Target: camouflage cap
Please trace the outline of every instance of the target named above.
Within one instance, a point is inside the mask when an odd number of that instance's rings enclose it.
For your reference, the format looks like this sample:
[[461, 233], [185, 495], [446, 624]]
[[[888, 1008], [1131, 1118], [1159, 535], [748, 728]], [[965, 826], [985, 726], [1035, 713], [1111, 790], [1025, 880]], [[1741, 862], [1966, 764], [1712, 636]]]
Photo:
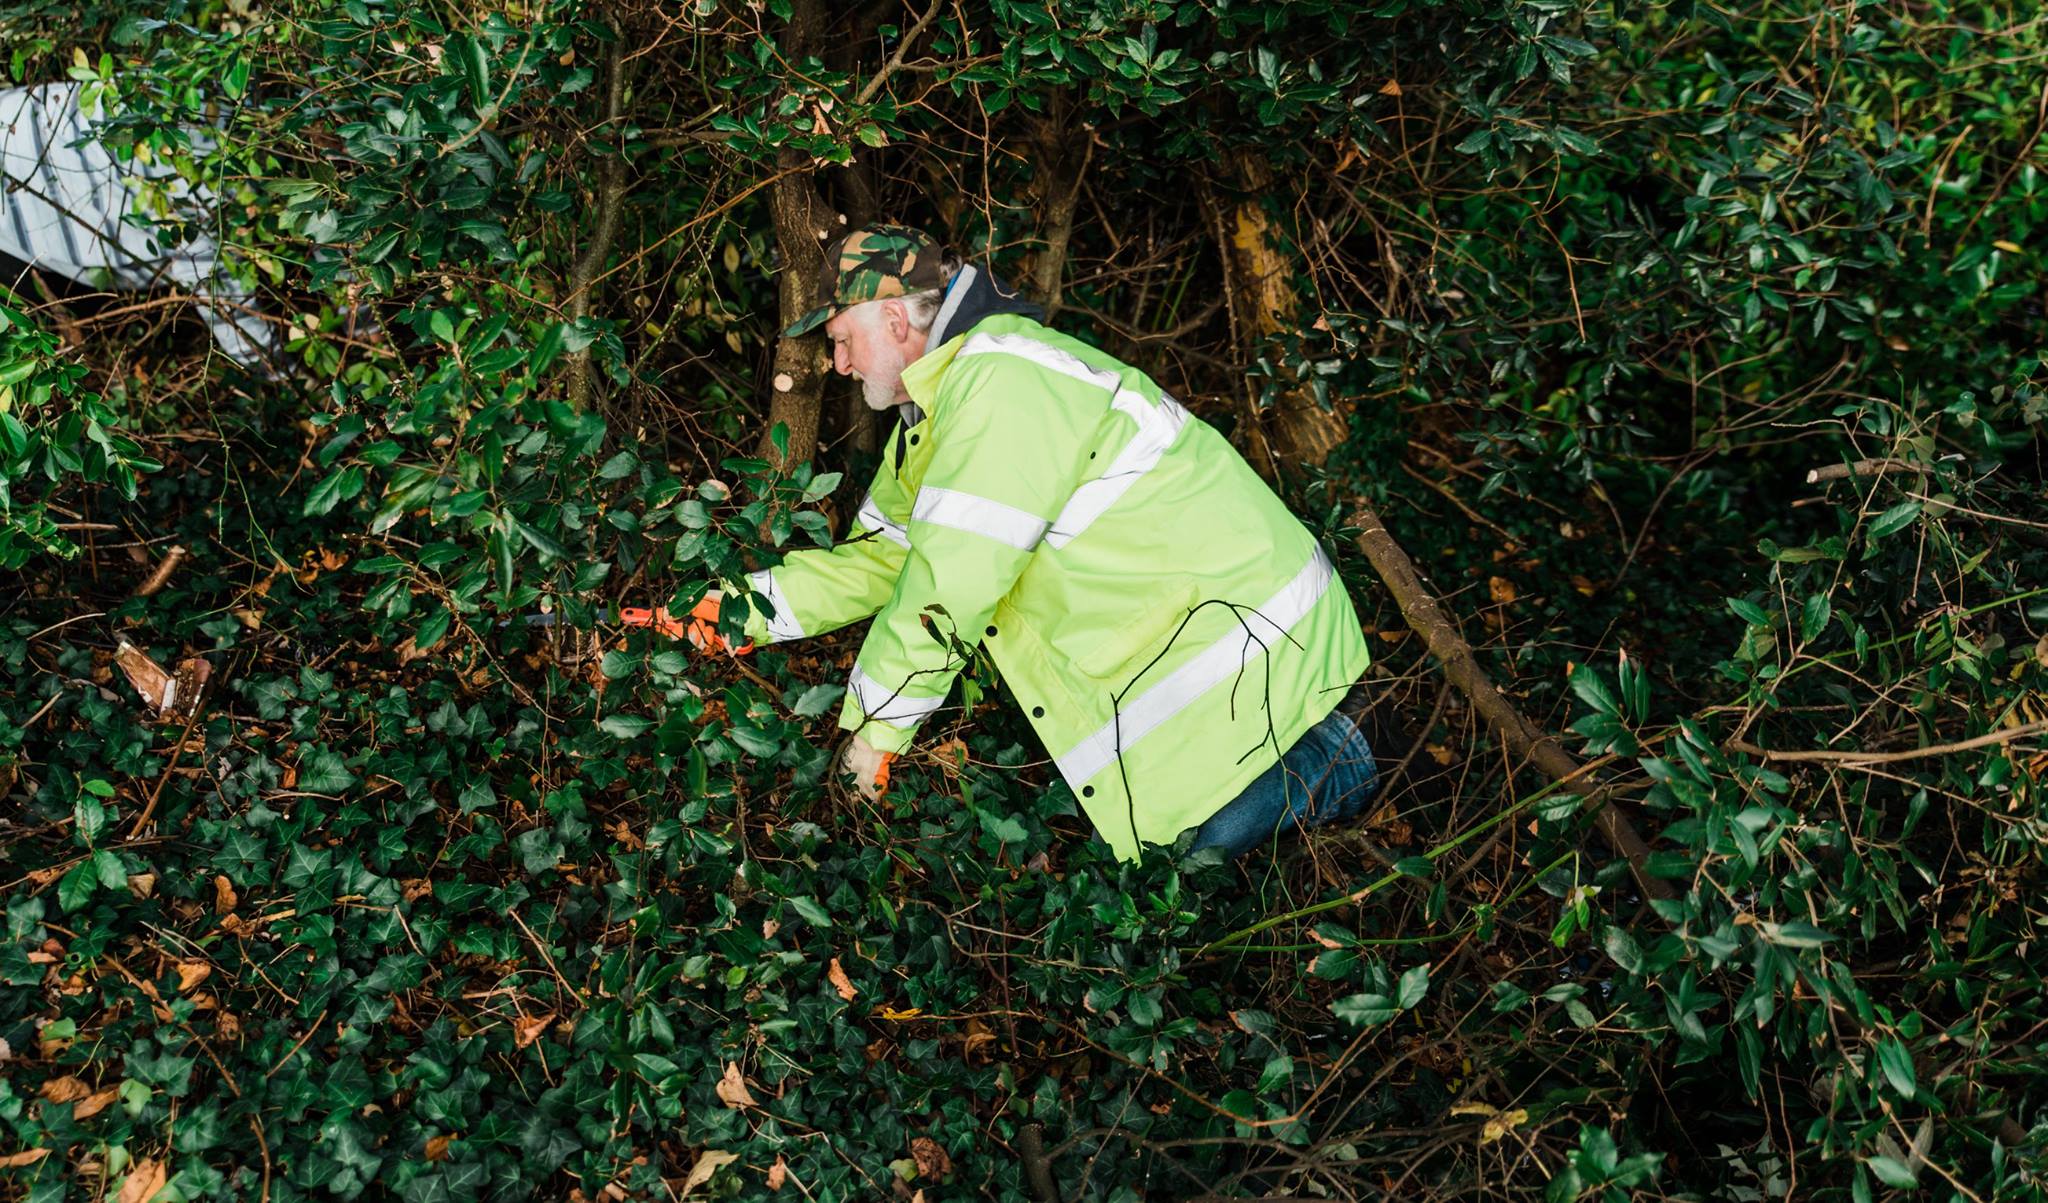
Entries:
[[906, 295], [943, 286], [942, 253], [937, 243], [921, 230], [904, 225], [879, 225], [847, 233], [826, 246], [820, 285], [829, 302], [809, 312], [782, 332], [788, 338], [810, 333], [838, 313], [865, 302]]

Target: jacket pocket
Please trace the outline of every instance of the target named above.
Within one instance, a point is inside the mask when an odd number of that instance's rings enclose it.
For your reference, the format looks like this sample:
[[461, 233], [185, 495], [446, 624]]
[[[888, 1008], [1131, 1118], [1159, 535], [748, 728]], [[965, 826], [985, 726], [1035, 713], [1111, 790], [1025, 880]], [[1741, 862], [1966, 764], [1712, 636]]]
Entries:
[[1162, 587], [1124, 595], [1135, 611], [1126, 619], [1094, 637], [1066, 643], [1065, 649], [1079, 673], [1116, 692], [1136, 678], [1138, 691], [1162, 674], [1154, 663], [1170, 645], [1184, 649], [1195, 623], [1188, 617], [1198, 601], [1199, 589], [1192, 577], [1176, 577]]

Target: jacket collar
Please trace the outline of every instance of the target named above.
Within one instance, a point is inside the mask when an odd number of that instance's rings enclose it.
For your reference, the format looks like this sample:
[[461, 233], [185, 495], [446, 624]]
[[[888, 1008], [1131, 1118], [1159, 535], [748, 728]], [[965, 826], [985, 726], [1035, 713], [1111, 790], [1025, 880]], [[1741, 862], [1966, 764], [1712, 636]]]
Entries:
[[966, 340], [966, 331], [931, 349], [921, 357], [905, 367], [902, 373], [902, 384], [910, 399], [906, 406], [899, 406], [899, 412], [906, 409], [928, 413], [937, 394], [940, 381]]

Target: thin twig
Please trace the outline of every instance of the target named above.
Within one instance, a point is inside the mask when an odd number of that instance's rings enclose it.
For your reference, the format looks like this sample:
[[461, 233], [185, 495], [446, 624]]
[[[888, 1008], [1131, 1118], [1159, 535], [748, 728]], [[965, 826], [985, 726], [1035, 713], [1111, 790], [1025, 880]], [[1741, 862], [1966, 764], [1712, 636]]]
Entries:
[[1872, 752], [1825, 750], [1780, 751], [1765, 749], [1744, 741], [1733, 741], [1728, 745], [1733, 750], [1771, 761], [1817, 762], [1847, 764], [1887, 763], [1956, 753], [2048, 732], [2048, 719], [1986, 733], [1966, 740], [1892, 752]]
[[879, 72], [864, 85], [856, 97], [856, 104], [863, 105], [869, 103], [893, 74], [902, 67], [908, 50], [936, 16], [944, 0], [935, 0], [932, 4], [901, 39], [895, 51]]
[[1807, 485], [1827, 481], [1882, 474], [1888, 472], [1908, 472], [1924, 474], [1928, 469], [1903, 460], [1888, 458], [1868, 458], [1845, 463], [1827, 464], [1809, 471], [1805, 477]]

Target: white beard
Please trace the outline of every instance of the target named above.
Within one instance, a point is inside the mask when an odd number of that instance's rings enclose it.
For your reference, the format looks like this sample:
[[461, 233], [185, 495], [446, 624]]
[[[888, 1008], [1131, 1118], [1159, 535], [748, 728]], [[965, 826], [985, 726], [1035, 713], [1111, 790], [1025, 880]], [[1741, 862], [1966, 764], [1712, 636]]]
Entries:
[[888, 353], [893, 362], [881, 365], [873, 375], [853, 374], [862, 386], [864, 400], [870, 409], [879, 412], [893, 407], [897, 402], [897, 395], [901, 382], [901, 375], [906, 364], [901, 352], [893, 349]]

